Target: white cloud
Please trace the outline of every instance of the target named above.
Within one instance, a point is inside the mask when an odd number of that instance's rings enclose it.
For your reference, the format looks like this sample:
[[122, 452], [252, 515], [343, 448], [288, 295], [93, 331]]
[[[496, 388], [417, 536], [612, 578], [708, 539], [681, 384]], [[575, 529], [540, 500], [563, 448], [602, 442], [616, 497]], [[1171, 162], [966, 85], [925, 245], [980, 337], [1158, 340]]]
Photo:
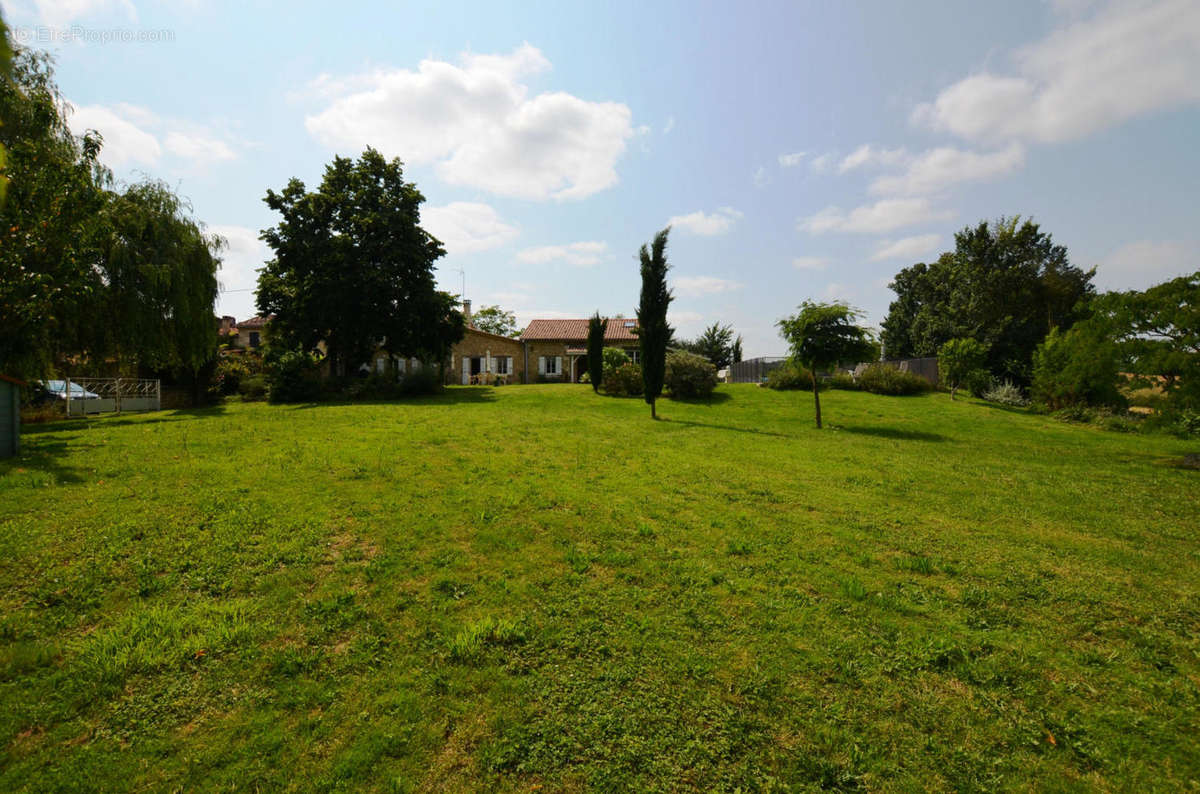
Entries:
[[763, 187], [770, 183], [771, 179], [765, 167], [759, 166], [753, 175], [753, 182], [756, 187]]
[[824, 299], [830, 301], [841, 301], [849, 299], [852, 294], [852, 290], [845, 284], [833, 282], [827, 285], [823, 294]]
[[1195, 246], [1173, 241], [1156, 241], [1144, 240], [1122, 246], [1101, 259], [1097, 267], [1096, 282], [1104, 289], [1143, 289], [1166, 280], [1200, 270], [1200, 262], [1195, 253]]
[[161, 147], [156, 137], [143, 129], [128, 118], [129, 113], [122, 113], [120, 107], [112, 108], [96, 105], [76, 107], [68, 118], [72, 133], [82, 135], [89, 130], [95, 130], [101, 134], [103, 141], [100, 158], [105, 164], [113, 168], [120, 168], [132, 164], [155, 165], [161, 156]]
[[911, 195], [937, 192], [955, 183], [988, 179], [1009, 173], [1021, 167], [1024, 162], [1024, 149], [1019, 143], [1013, 143], [1004, 149], [988, 153], [980, 153], [947, 147], [931, 149], [914, 158], [902, 174], [881, 176], [872, 183], [869, 190], [874, 195]]
[[670, 133], [674, 129], [675, 125], [675, 120], [674, 116], [670, 116], [667, 121], [663, 129], [663, 134], [665, 135]]
[[129, 22], [135, 22], [139, 19], [136, 10], [131, 0], [34, 0], [38, 20], [46, 26], [63, 29], [76, 20], [101, 12], [109, 13], [114, 10], [120, 9]]
[[125, 103], [118, 103], [110, 106], [92, 105], [74, 108], [67, 118], [73, 134], [82, 135], [88, 130], [97, 130], [104, 139], [99, 159], [111, 168], [118, 169], [133, 166], [157, 166], [165, 151], [189, 165], [206, 165], [236, 159], [238, 154], [229, 143], [200, 126], [184, 120], [160, 117], [147, 108]]
[[907, 226], [933, 221], [945, 220], [952, 216], [952, 211], [935, 209], [927, 199], [922, 198], [883, 199], [873, 204], [861, 206], [847, 213], [835, 206], [827, 207], [814, 215], [800, 220], [800, 228], [813, 234], [817, 234], [829, 231], [838, 231], [862, 233], [884, 233]]
[[676, 228], [701, 236], [714, 236], [723, 234], [729, 231], [737, 220], [743, 217], [743, 213], [730, 207], [723, 207], [711, 214], [707, 214], [702, 211], [698, 211], [685, 215], [673, 216], [667, 221], [667, 225]]
[[903, 238], [895, 241], [886, 241], [880, 244], [872, 255], [870, 260], [877, 261], [892, 259], [916, 259], [924, 256], [936, 250], [941, 238], [939, 234], [928, 234]]
[[430, 59], [421, 61], [416, 71], [401, 69], [382, 70], [338, 81], [323, 75], [314, 82], [313, 91], [334, 98], [329, 107], [305, 119], [307, 130], [328, 147], [360, 149], [369, 144], [412, 164], [435, 163], [438, 175], [448, 183], [484, 189], [498, 194], [533, 199], [586, 197], [617, 183], [615, 165], [634, 133], [631, 110], [622, 103], [585, 101], [565, 92], [543, 93], [530, 98], [528, 88], [519, 78], [551, 67], [540, 51], [526, 43], [509, 55], [467, 55], [458, 65]]
[[672, 310], [668, 310], [668, 323], [678, 332], [683, 336], [689, 336], [701, 330], [701, 323], [705, 316], [698, 312], [682, 310], [678, 311]]
[[1200, 102], [1200, 3], [1190, 0], [1115, 2], [1089, 17], [1075, 21], [1012, 55], [1017, 75], [1004, 75], [987, 72], [971, 75], [941, 91], [933, 102], [917, 106], [912, 116], [916, 122], [972, 139], [999, 140], [1015, 138], [1048, 142], [1075, 139], [1142, 114]]
[[833, 152], [823, 154], [813, 158], [810, 163], [812, 170], [817, 173], [826, 173], [832, 165], [835, 155]]
[[545, 246], [526, 249], [519, 252], [516, 257], [518, 261], [527, 263], [540, 264], [561, 260], [571, 265], [580, 266], [591, 266], [599, 263], [607, 250], [606, 243], [598, 241], [583, 241], [569, 244]]
[[823, 270], [829, 265], [829, 259], [824, 257], [806, 256], [795, 257], [792, 261], [793, 267], [802, 270]]
[[453, 202], [445, 206], [424, 208], [421, 212], [421, 224], [423, 228], [443, 243], [448, 253], [453, 254], [469, 253], [489, 250], [503, 245], [518, 236], [518, 230], [503, 221], [493, 207], [484, 203], [462, 202]]
[[676, 291], [685, 296], [692, 297], [721, 293], [740, 289], [743, 285], [739, 282], [711, 276], [683, 276], [672, 279], [672, 285]]
[[779, 164], [784, 167], [794, 167], [800, 165], [807, 153], [805, 152], [794, 152], [796, 153], [781, 154], [778, 158]]
[[839, 174], [859, 167], [875, 165], [889, 166], [901, 164], [910, 159], [906, 150], [902, 148], [888, 150], [876, 148], [868, 144], [864, 144], [842, 160], [839, 166]]
[[164, 144], [167, 150], [181, 157], [200, 162], [215, 162], [235, 159], [237, 155], [228, 144], [218, 139], [201, 135], [188, 134], [176, 131], [167, 133]]

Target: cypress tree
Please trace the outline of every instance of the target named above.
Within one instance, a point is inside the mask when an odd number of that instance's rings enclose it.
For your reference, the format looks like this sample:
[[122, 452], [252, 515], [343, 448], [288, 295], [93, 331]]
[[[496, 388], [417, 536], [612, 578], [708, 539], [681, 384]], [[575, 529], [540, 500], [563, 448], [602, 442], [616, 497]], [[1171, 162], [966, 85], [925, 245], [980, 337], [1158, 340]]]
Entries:
[[649, 249], [644, 244], [639, 251], [642, 282], [639, 307], [637, 313], [642, 373], [644, 386], [644, 398], [651, 408], [652, 418], [656, 418], [656, 400], [661, 395], [664, 379], [666, 350], [673, 332], [667, 323], [667, 312], [672, 296], [667, 286], [666, 278], [669, 267], [666, 258], [666, 247], [670, 226], [657, 233]]
[[589, 376], [594, 392], [598, 392], [603, 376], [603, 349], [607, 319], [600, 317], [598, 310], [589, 321], [587, 344], [587, 355]]

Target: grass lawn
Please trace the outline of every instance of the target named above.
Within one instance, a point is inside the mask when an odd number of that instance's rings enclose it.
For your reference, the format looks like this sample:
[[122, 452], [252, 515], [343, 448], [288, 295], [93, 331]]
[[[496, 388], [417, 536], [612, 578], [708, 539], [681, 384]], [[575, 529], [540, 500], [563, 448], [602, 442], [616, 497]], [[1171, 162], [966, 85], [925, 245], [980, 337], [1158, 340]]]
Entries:
[[811, 395], [723, 385], [712, 403], [661, 402], [657, 424], [643, 402], [595, 396], [588, 387], [455, 388], [442, 397], [399, 403], [304, 406], [249, 405], [26, 427], [22, 457], [0, 463], [0, 790], [612, 790], [1003, 789], [1169, 791], [1200, 786], [1200, 472], [1176, 465], [1196, 442], [1110, 433], [940, 395], [900, 399], [836, 391], [822, 397], [828, 429], [813, 429]]

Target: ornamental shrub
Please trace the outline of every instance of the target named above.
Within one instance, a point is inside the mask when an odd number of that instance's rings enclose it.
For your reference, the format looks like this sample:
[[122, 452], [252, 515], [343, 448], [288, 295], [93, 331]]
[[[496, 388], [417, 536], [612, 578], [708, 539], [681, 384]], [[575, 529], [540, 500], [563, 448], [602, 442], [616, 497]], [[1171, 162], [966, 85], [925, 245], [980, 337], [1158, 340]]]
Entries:
[[933, 387], [931, 383], [918, 375], [883, 364], [872, 364], [864, 369], [856, 380], [862, 390], [876, 394], [896, 396], [914, 395], [931, 391]]
[[826, 380], [828, 387], [832, 389], [856, 391], [860, 389], [859, 385], [851, 374], [843, 372], [835, 374]]
[[619, 348], [605, 347], [602, 354], [603, 360], [603, 376], [605, 380], [617, 369], [623, 365], [631, 363], [631, 359], [624, 349]]
[[672, 398], [701, 398], [710, 396], [717, 385], [717, 371], [715, 366], [704, 357], [684, 351], [672, 351], [666, 356], [664, 378], [664, 385]]
[[644, 389], [643, 385], [641, 368], [637, 364], [627, 363], [616, 368], [605, 376], [603, 386], [606, 393], [613, 396], [633, 396], [640, 395]]
[[322, 387], [317, 360], [309, 353], [297, 350], [290, 350], [281, 352], [270, 351], [266, 364], [267, 380], [270, 401], [274, 403], [289, 402], [307, 402], [315, 400], [320, 396]]
[[769, 371], [767, 377], [766, 384], [768, 388], [779, 390], [811, 390], [813, 385], [812, 374], [805, 368], [791, 362], [786, 362]]
[[1027, 406], [1030, 402], [1024, 395], [1020, 388], [1008, 380], [1001, 382], [996, 382], [990, 387], [982, 392], [981, 397], [987, 401], [1010, 406]]
[[1085, 327], [1075, 327], [1062, 334], [1054, 328], [1034, 353], [1032, 394], [1034, 399], [1053, 411], [1078, 405], [1124, 408], [1128, 404], [1118, 388], [1120, 381], [1120, 353], [1115, 343], [1101, 333]]

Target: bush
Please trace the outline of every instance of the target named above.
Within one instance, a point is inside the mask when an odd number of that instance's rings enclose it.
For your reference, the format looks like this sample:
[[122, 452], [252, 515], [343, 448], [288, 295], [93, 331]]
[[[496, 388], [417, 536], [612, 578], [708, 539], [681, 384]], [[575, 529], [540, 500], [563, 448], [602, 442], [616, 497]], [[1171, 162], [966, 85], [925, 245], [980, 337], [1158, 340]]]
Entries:
[[603, 349], [603, 373], [605, 380], [614, 372], [623, 365], [630, 364], [631, 360], [629, 356], [623, 349], [607, 347]]
[[969, 373], [965, 378], [962, 384], [963, 388], [976, 398], [983, 398], [985, 393], [994, 388], [998, 383], [986, 369], [976, 369]]
[[1121, 380], [1119, 372], [1119, 352], [1116, 345], [1100, 333], [1081, 327], [1075, 327], [1063, 334], [1054, 328], [1034, 353], [1032, 395], [1035, 400], [1054, 410], [1080, 405], [1093, 406], [1125, 407], [1126, 402], [1118, 387]]
[[287, 402], [306, 402], [314, 400], [320, 396], [322, 387], [317, 360], [310, 354], [303, 351], [294, 350], [278, 353], [273, 351], [269, 353], [266, 368], [269, 400], [274, 403]]
[[266, 398], [268, 390], [268, 386], [266, 378], [262, 375], [252, 375], [241, 380], [238, 386], [238, 391], [244, 401], [259, 401]]
[[590, 372], [584, 372], [579, 376], [578, 382], [582, 384], [591, 384]]
[[440, 368], [432, 365], [425, 365], [414, 371], [410, 371], [401, 378], [399, 385], [399, 392], [403, 395], [408, 396], [429, 395], [438, 393], [442, 390], [443, 386], [440, 374]]
[[627, 363], [606, 374], [603, 386], [606, 393], [615, 396], [633, 396], [642, 394], [643, 390], [642, 372], [640, 366], [631, 363]]
[[876, 394], [896, 396], [913, 395], [931, 391], [933, 387], [930, 382], [915, 374], [902, 371], [897, 368], [883, 364], [872, 364], [864, 369], [857, 379], [857, 383], [862, 390]]
[[798, 389], [811, 390], [813, 386], [812, 374], [804, 367], [788, 362], [786, 362], [768, 372], [766, 383], [768, 388], [779, 390], [791, 390]]
[[995, 382], [980, 395], [984, 400], [1000, 404], [1015, 406], [1026, 406], [1030, 403], [1025, 397], [1021, 389], [1010, 381], [1006, 380], [1002, 382]]
[[842, 372], [835, 374], [826, 380], [828, 387], [832, 389], [855, 391], [861, 389], [859, 385], [851, 374]]
[[711, 395], [717, 384], [717, 371], [715, 366], [702, 356], [682, 351], [672, 351], [665, 358], [664, 385], [672, 398], [703, 398]]

